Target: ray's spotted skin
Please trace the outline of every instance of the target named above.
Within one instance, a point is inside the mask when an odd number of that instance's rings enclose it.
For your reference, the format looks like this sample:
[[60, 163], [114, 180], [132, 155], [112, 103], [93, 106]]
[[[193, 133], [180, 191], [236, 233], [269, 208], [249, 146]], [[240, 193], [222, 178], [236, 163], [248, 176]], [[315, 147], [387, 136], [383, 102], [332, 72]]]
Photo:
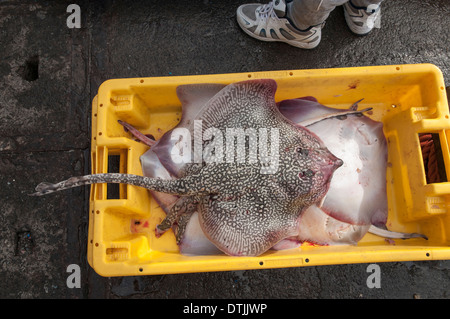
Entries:
[[[120, 174], [101, 174], [75, 178], [55, 184], [44, 183], [37, 186], [35, 195], [41, 195], [67, 188], [95, 183], [127, 183], [178, 196], [199, 196], [198, 213], [199, 222], [206, 237], [220, 250], [232, 256], [257, 256], [263, 253], [285, 238], [293, 236], [297, 233], [299, 217], [304, 210], [315, 203], [319, 203], [327, 192], [333, 172], [344, 163], [329, 151], [318, 137], [304, 127], [298, 126], [285, 118], [279, 111], [274, 100], [276, 82], [272, 80], [251, 80], [228, 85], [222, 89], [204, 104], [200, 102], [193, 118], [202, 119], [204, 132], [209, 128], [216, 128], [224, 132], [229, 127], [260, 128], [276, 128], [280, 132], [279, 148], [284, 151], [279, 153], [278, 170], [269, 174], [264, 174], [261, 170], [261, 163], [246, 162], [242, 163], [219, 162], [196, 164], [186, 164], [171, 171], [169, 163], [163, 163], [169, 159], [159, 156], [158, 147], [165, 149], [163, 143], [153, 146], [160, 163], [171, 173], [169, 179]], [[169, 214], [166, 218], [173, 219], [178, 220]], [[203, 141], [203, 146], [207, 145], [207, 141]], [[248, 144], [245, 152], [248, 154]], [[167, 228], [165, 224], [162, 230]]]

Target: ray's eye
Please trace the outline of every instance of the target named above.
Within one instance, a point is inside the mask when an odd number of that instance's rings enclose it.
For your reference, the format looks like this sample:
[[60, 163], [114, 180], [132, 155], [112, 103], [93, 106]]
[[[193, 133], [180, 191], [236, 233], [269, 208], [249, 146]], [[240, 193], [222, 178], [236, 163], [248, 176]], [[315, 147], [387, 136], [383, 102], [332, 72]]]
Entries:
[[311, 177], [315, 175], [314, 171], [313, 171], [310, 169], [307, 170], [299, 173], [299, 177], [302, 178], [307, 178]]
[[304, 156], [308, 156], [309, 152], [308, 149], [303, 148], [299, 147], [296, 149], [297, 153], [298, 153]]

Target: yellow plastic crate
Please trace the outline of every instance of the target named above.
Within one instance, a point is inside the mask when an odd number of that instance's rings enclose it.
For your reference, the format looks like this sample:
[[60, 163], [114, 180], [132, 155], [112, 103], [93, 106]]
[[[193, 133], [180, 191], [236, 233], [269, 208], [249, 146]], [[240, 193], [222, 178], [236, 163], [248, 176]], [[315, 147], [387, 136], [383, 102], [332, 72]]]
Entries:
[[363, 97], [360, 108], [373, 107], [372, 119], [383, 122], [388, 145], [387, 189], [388, 199], [388, 228], [394, 231], [423, 233], [430, 237], [428, 241], [421, 239], [386, 241], [382, 238], [368, 234], [355, 246], [308, 246], [282, 251], [269, 251], [258, 257], [231, 257], [226, 255], [198, 256], [185, 256], [180, 254], [171, 230], [159, 238], [154, 237], [154, 228], [166, 215], [145, 189], [128, 185], [119, 185], [119, 198], [108, 199], [107, 188], [114, 185], [101, 184], [91, 185], [88, 251], [88, 262], [101, 276], [121, 276], [238, 270], [357, 263], [368, 263], [415, 260], [437, 260], [450, 259], [450, 182], [427, 184], [418, 133], [438, 133], [448, 180], [450, 167], [449, 140], [450, 119], [443, 78], [439, 69], [432, 64], [421, 64], [328, 69], [279, 71], [192, 76], [116, 79], [103, 82], [92, 104], [92, 173], [108, 173], [108, 159], [111, 155], [120, 160], [118, 172], [142, 175], [139, 157], [149, 148], [133, 140], [117, 121], [119, 119], [128, 122], [146, 134], [151, 134], [157, 139], [177, 124], [181, 115], [181, 104], [176, 95], [176, 87], [181, 84], [210, 83], [227, 84], [250, 79], [271, 78], [277, 81], [276, 101], [304, 96], [314, 96], [323, 104], [331, 107], [346, 108]]

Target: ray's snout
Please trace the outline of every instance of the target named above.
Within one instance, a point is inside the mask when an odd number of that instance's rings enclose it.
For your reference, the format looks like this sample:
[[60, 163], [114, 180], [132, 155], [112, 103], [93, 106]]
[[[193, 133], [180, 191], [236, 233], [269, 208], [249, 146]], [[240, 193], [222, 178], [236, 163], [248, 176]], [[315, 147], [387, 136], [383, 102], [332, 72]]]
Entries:
[[321, 149], [317, 150], [316, 155], [316, 159], [324, 176], [326, 176], [330, 179], [334, 172], [334, 171], [343, 165], [343, 160], [337, 157], [333, 154], [326, 148], [325, 149]]
[[339, 158], [330, 153], [334, 158], [333, 161], [334, 165], [333, 163], [335, 169], [339, 168], [340, 167], [344, 164], [343, 160], [342, 160]]

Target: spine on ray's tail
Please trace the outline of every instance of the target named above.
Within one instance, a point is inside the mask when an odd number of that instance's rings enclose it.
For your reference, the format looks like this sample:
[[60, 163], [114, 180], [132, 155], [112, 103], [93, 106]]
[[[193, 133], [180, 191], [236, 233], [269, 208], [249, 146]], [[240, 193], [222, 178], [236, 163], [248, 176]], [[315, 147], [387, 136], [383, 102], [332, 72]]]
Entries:
[[184, 180], [166, 180], [155, 178], [151, 178], [137, 175], [116, 173], [109, 173], [105, 174], [95, 174], [76, 177], [72, 177], [64, 181], [55, 184], [46, 182], [41, 183], [35, 188], [36, 192], [28, 195], [33, 196], [40, 196], [66, 189], [92, 184], [101, 183], [121, 183], [128, 184], [166, 193], [182, 195], [189, 191], [185, 186]]

